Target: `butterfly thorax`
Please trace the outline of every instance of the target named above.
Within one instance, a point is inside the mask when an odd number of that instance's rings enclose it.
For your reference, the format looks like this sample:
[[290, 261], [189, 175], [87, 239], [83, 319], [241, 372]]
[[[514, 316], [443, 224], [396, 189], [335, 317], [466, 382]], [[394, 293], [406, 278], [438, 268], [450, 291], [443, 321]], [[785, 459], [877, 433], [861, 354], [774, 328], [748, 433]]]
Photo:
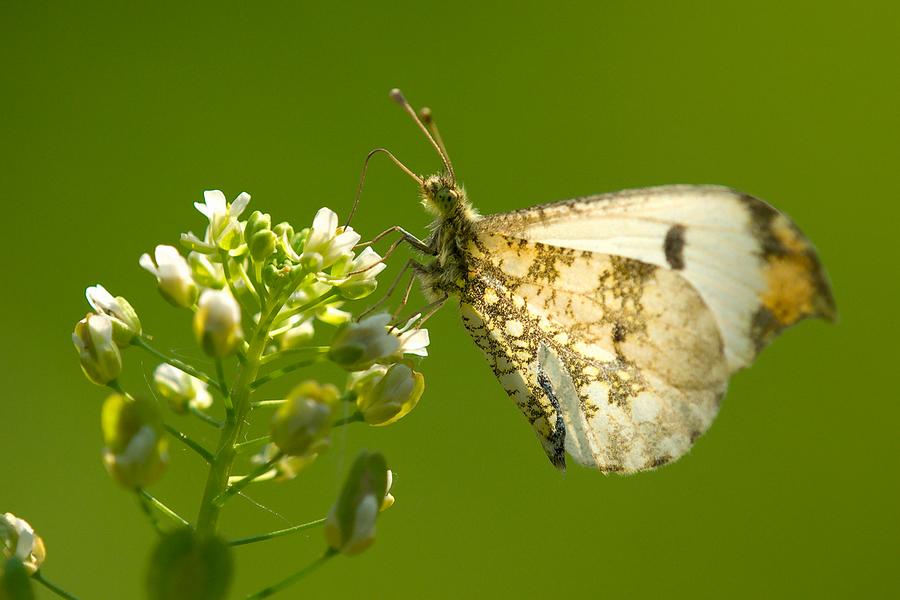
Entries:
[[440, 296], [445, 292], [449, 294], [457, 294], [464, 286], [469, 262], [467, 249], [469, 242], [475, 238], [475, 223], [480, 217], [467, 198], [464, 190], [446, 175], [435, 175], [425, 179], [422, 189], [422, 202], [427, 211], [434, 215], [435, 219], [431, 225], [432, 234], [429, 240], [429, 245], [435, 253], [435, 260], [427, 266], [422, 278], [426, 289], [431, 295]]

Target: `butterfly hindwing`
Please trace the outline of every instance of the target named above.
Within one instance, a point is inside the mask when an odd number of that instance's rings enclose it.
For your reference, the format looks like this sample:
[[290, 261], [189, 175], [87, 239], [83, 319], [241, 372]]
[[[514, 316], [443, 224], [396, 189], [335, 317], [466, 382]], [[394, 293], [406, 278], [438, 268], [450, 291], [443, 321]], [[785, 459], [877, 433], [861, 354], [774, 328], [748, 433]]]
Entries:
[[681, 456], [712, 422], [732, 371], [748, 365], [766, 343], [784, 328], [807, 316], [834, 316], [834, 304], [816, 253], [789, 219], [762, 201], [716, 186], [671, 186], [624, 192], [564, 202], [481, 219], [475, 222], [476, 235], [465, 248], [467, 273], [460, 295], [463, 320], [478, 345], [484, 350], [498, 379], [532, 424], [550, 460], [559, 467], [564, 466], [563, 448], [578, 462], [607, 471], [631, 472], [651, 468]]
[[554, 465], [564, 466], [562, 447], [578, 462], [607, 471], [631, 472], [651, 468], [679, 457], [712, 422], [729, 376], [722, 342], [714, 317], [696, 292], [679, 274], [627, 258], [549, 246], [485, 231], [469, 248], [470, 276], [461, 294], [462, 319], [478, 345], [483, 349], [498, 379], [531, 423]]

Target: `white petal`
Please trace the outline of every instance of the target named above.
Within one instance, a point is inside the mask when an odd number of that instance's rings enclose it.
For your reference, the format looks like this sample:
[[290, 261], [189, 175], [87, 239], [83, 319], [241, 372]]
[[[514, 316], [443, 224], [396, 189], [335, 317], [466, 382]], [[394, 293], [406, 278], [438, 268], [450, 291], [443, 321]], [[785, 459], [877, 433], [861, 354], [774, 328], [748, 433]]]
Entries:
[[251, 195], [245, 192], [241, 192], [231, 205], [230, 210], [230, 215], [233, 217], [238, 217], [245, 209], [249, 203], [251, 199]]
[[159, 274], [156, 266], [151, 258], [149, 254], [145, 253], [139, 258], [139, 265], [143, 268], [148, 271], [155, 276]]
[[101, 285], [97, 283], [97, 285], [86, 288], [86, 298], [91, 307], [96, 311], [110, 311], [116, 302], [114, 297]]
[[325, 234], [329, 238], [334, 235], [335, 230], [338, 226], [338, 217], [336, 213], [327, 207], [322, 207], [316, 214], [313, 223], [313, 230], [317, 233]]
[[213, 215], [223, 214], [227, 209], [227, 201], [225, 195], [219, 190], [208, 190], [204, 192], [204, 199], [207, 209], [206, 215], [211, 219]]

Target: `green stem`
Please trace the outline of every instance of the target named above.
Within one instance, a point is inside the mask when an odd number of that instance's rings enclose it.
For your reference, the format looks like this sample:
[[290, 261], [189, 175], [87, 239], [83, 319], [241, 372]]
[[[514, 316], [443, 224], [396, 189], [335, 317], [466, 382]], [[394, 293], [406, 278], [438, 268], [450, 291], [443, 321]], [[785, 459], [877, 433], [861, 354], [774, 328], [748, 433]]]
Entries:
[[189, 405], [188, 410], [190, 414], [198, 418], [205, 423], [210, 425], [218, 429], [222, 429], [224, 424], [220, 421], [208, 415], [198, 408], [194, 406]]
[[262, 358], [261, 363], [264, 365], [269, 363], [294, 354], [310, 353], [315, 354], [325, 354], [330, 350], [330, 346], [304, 346], [306, 347], [292, 348], [272, 353]]
[[32, 575], [32, 578], [57, 595], [68, 600], [80, 600], [76, 596], [66, 591], [44, 578], [43, 574], [39, 570]]
[[338, 288], [332, 288], [329, 292], [305, 304], [283, 312], [276, 317], [275, 324], [277, 325], [285, 321], [295, 315], [300, 314], [318, 307], [329, 302], [339, 296], [339, 292]]
[[138, 489], [138, 494], [148, 501], [152, 506], [165, 515], [184, 526], [190, 527], [190, 523], [148, 492], [142, 488]]
[[136, 336], [132, 341], [132, 344], [143, 349], [163, 361], [175, 367], [184, 372], [189, 374], [206, 383], [213, 386], [220, 391], [224, 390], [217, 381], [205, 373], [184, 362], [169, 356], [162, 352], [151, 346], [140, 336]]
[[362, 422], [365, 420], [363, 414], [358, 411], [350, 416], [335, 420], [332, 426], [334, 427], [338, 427], [352, 423], [357, 422]]
[[284, 399], [274, 399], [272, 400], [267, 400], [252, 402], [252, 408], [258, 408], [272, 406], [281, 406], [288, 400]]
[[244, 545], [266, 540], [291, 534], [297, 532], [316, 527], [324, 524], [327, 518], [322, 518], [317, 520], [283, 529], [262, 534], [236, 539], [228, 542], [229, 545], [234, 546]]
[[147, 517], [152, 527], [159, 535], [163, 535], [165, 533], [163, 529], [160, 525], [156, 516], [148, 500], [142, 494], [137, 494], [139, 505], [142, 511]]
[[245, 598], [245, 600], [257, 600], [269, 597], [295, 583], [316, 570], [337, 553], [334, 549], [329, 549], [320, 557], [310, 564], [279, 582]]
[[217, 377], [219, 381], [219, 386], [223, 393], [223, 398], [225, 403], [228, 416], [230, 418], [234, 410], [230, 392], [228, 390], [227, 381], [224, 370], [224, 365], [221, 358], [217, 357], [215, 361]]
[[174, 427], [164, 422], [163, 425], [164, 429], [171, 435], [193, 450], [205, 460], [206, 462], [212, 464], [214, 456], [200, 444], [188, 436]]
[[239, 443], [235, 445], [235, 449], [238, 454], [242, 454], [265, 445], [271, 441], [271, 436], [263, 436]]
[[304, 271], [299, 269], [271, 291], [271, 301], [255, 329], [230, 391], [230, 397], [234, 410], [233, 417], [228, 420], [222, 429], [213, 462], [210, 468], [204, 490], [197, 521], [197, 530], [200, 534], [209, 535], [215, 534], [222, 506], [215, 501], [228, 487], [228, 482], [237, 453], [234, 447], [243, 436], [251, 406], [250, 398], [253, 390], [251, 385], [258, 376], [261, 358], [268, 342], [269, 333], [279, 312], [290, 295], [308, 274]]
[[312, 359], [298, 362], [279, 369], [271, 371], [252, 382], [251, 387], [254, 390], [262, 386], [263, 385], [290, 373], [311, 365], [321, 361], [321, 356]]
[[269, 471], [283, 456], [281, 452], [277, 452], [270, 460], [265, 463], [258, 465], [250, 471], [250, 473], [226, 488], [224, 491], [213, 499], [213, 503], [221, 507], [231, 497], [239, 492], [261, 475]]

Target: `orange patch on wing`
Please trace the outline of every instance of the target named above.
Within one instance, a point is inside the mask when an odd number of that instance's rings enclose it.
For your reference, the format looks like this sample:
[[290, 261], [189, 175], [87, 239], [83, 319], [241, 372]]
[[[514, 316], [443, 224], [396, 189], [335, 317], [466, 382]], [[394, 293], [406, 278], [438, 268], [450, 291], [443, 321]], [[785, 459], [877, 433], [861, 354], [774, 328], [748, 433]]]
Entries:
[[766, 290], [760, 298], [763, 305], [782, 326], [787, 326], [815, 313], [817, 290], [814, 280], [815, 265], [807, 254], [787, 254], [789, 255], [771, 257], [765, 268]]

